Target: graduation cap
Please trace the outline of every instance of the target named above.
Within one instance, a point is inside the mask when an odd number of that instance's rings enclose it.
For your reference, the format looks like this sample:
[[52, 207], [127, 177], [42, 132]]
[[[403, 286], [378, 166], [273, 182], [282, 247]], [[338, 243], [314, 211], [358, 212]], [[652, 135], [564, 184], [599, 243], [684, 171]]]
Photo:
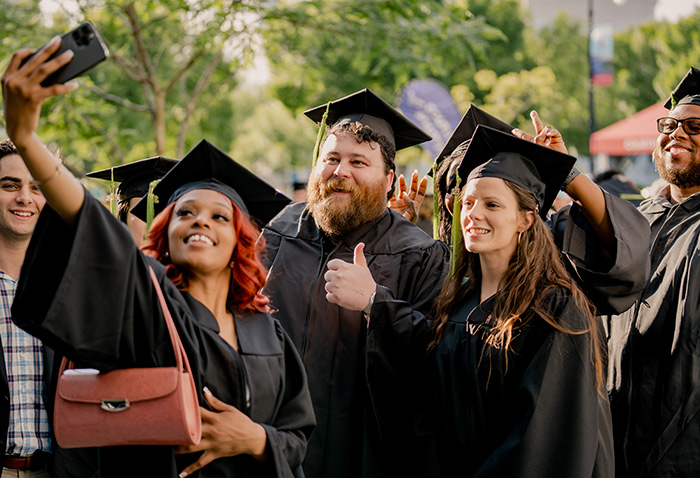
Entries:
[[321, 123], [325, 112], [328, 111], [327, 124], [332, 125], [354, 122], [358, 122], [370, 127], [377, 133], [383, 136], [399, 150], [431, 140], [432, 138], [409, 120], [400, 112], [370, 90], [365, 88], [355, 93], [305, 111], [305, 115], [316, 122]]
[[538, 204], [540, 216], [544, 219], [567, 176], [576, 162], [576, 158], [549, 148], [519, 138], [515, 136], [481, 124], [476, 129], [459, 168], [460, 177], [466, 178], [465, 183], [471, 179], [481, 177], [496, 177], [510, 181], [524, 188], [534, 196]]
[[445, 145], [435, 159], [437, 169], [442, 160], [451, 155], [454, 150], [463, 143], [471, 138], [478, 125], [482, 124], [510, 134], [514, 127], [510, 125], [472, 104], [462, 118]]
[[148, 187], [151, 182], [164, 176], [178, 161], [173, 159], [160, 156], [156, 156], [109, 168], [87, 173], [87, 177], [120, 182], [118, 189], [118, 193], [122, 195], [126, 200], [136, 197], [143, 197], [148, 191]]
[[[501, 120], [472, 104], [463, 116], [440, 152], [435, 159], [434, 167], [427, 174], [434, 177], [434, 210], [433, 221], [434, 236], [438, 237], [440, 215], [452, 214], [452, 236], [450, 240], [453, 244], [459, 241], [459, 214], [455, 214], [453, 210], [447, 211], [449, 205], [446, 197], [459, 183], [462, 178], [455, 174], [450, 177], [451, 173], [458, 164], [459, 158], [454, 158], [455, 163], [451, 164], [449, 169], [441, 170], [441, 166], [458, 150], [464, 152], [466, 147], [478, 125], [482, 124], [510, 134], [514, 127]], [[440, 202], [444, 203], [445, 210], [440, 211]], [[452, 207], [460, 207], [455, 202]]]
[[674, 108], [678, 105], [687, 104], [691, 104], [700, 106], [700, 70], [692, 66], [688, 72], [674, 90], [664, 105], [664, 107], [670, 110]]
[[[173, 168], [168, 172], [152, 191], [159, 201], [153, 206], [155, 215], [162, 211], [167, 205], [177, 200], [187, 192], [196, 189], [210, 189], [224, 194], [250, 216], [265, 224], [287, 205], [291, 200], [207, 141], [202, 140]], [[145, 222], [147, 218], [147, 198], [144, 198], [130, 211]]]

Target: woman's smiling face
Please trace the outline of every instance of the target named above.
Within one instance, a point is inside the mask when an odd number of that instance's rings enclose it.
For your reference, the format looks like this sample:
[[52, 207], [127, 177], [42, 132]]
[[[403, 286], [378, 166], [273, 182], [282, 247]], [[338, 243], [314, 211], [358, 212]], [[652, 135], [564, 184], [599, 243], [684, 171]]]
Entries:
[[481, 177], [470, 180], [467, 184], [462, 198], [461, 213], [461, 224], [465, 247], [469, 252], [481, 254], [497, 254], [509, 260], [516, 248], [519, 232], [528, 228], [525, 216], [520, 210], [515, 193], [507, 185], [503, 179], [492, 177]]
[[176, 202], [168, 228], [168, 242], [170, 258], [173, 264], [180, 266], [191, 274], [196, 275], [216, 274], [229, 267], [237, 241], [233, 223], [233, 206], [229, 198], [218, 192], [206, 189], [196, 189], [187, 192]]

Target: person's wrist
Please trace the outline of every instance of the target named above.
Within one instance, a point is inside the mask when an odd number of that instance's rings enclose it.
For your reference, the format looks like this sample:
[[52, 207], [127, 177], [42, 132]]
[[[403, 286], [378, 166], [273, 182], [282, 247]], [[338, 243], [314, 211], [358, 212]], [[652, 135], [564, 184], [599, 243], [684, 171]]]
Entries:
[[567, 176], [562, 185], [560, 189], [565, 192], [569, 185], [577, 176], [581, 174], [581, 172], [575, 167], [573, 167]]
[[362, 313], [367, 316], [369, 316], [373, 305], [376, 294], [376, 290], [375, 292], [373, 292], [366, 307], [362, 310]]
[[262, 425], [255, 423], [256, 426], [253, 434], [253, 438], [248, 442], [250, 447], [248, 454], [258, 461], [266, 461], [267, 437], [267, 433], [265, 429]]

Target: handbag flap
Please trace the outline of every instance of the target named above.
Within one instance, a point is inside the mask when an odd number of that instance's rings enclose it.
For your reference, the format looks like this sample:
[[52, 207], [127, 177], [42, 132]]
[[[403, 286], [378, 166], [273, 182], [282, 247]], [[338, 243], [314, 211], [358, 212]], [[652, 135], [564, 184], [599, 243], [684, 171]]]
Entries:
[[154, 368], [141, 368], [119, 369], [104, 373], [91, 370], [69, 369], [64, 372], [58, 381], [57, 392], [63, 400], [86, 403], [100, 403], [104, 400], [126, 399], [130, 402], [134, 402], [157, 399], [172, 394], [176, 389], [182, 372], [176, 367], [156, 367]]

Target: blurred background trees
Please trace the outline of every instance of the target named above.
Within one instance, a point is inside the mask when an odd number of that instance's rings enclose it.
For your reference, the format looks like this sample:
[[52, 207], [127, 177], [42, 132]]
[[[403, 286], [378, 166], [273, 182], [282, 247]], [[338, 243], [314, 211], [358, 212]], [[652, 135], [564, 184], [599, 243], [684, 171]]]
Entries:
[[[549, 26], [535, 32], [518, 0], [113, 0], [9, 1], [0, 10], [3, 35], [0, 41], [0, 67], [5, 68], [11, 52], [22, 46], [38, 48], [55, 34], [64, 33], [85, 19], [95, 23], [110, 48], [110, 59], [78, 80], [82, 86], [71, 95], [47, 101], [40, 136], [59, 147], [76, 174], [158, 154], [179, 158], [204, 137], [282, 189], [289, 187], [293, 173], [303, 181], [308, 173], [316, 126], [300, 114], [304, 109], [367, 87], [394, 103], [404, 85], [412, 79], [435, 78], [448, 88], [462, 113], [473, 103], [518, 127], [531, 131], [529, 111], [536, 108], [543, 119], [561, 130], [569, 146], [582, 156], [588, 153], [588, 101], [587, 26], [578, 19], [562, 16]], [[700, 65], [700, 11], [675, 23], [655, 21], [615, 34], [614, 85], [596, 90], [596, 127], [601, 128], [665, 98], [691, 65]], [[430, 165], [432, 158], [416, 147], [400, 155], [399, 162]]]

